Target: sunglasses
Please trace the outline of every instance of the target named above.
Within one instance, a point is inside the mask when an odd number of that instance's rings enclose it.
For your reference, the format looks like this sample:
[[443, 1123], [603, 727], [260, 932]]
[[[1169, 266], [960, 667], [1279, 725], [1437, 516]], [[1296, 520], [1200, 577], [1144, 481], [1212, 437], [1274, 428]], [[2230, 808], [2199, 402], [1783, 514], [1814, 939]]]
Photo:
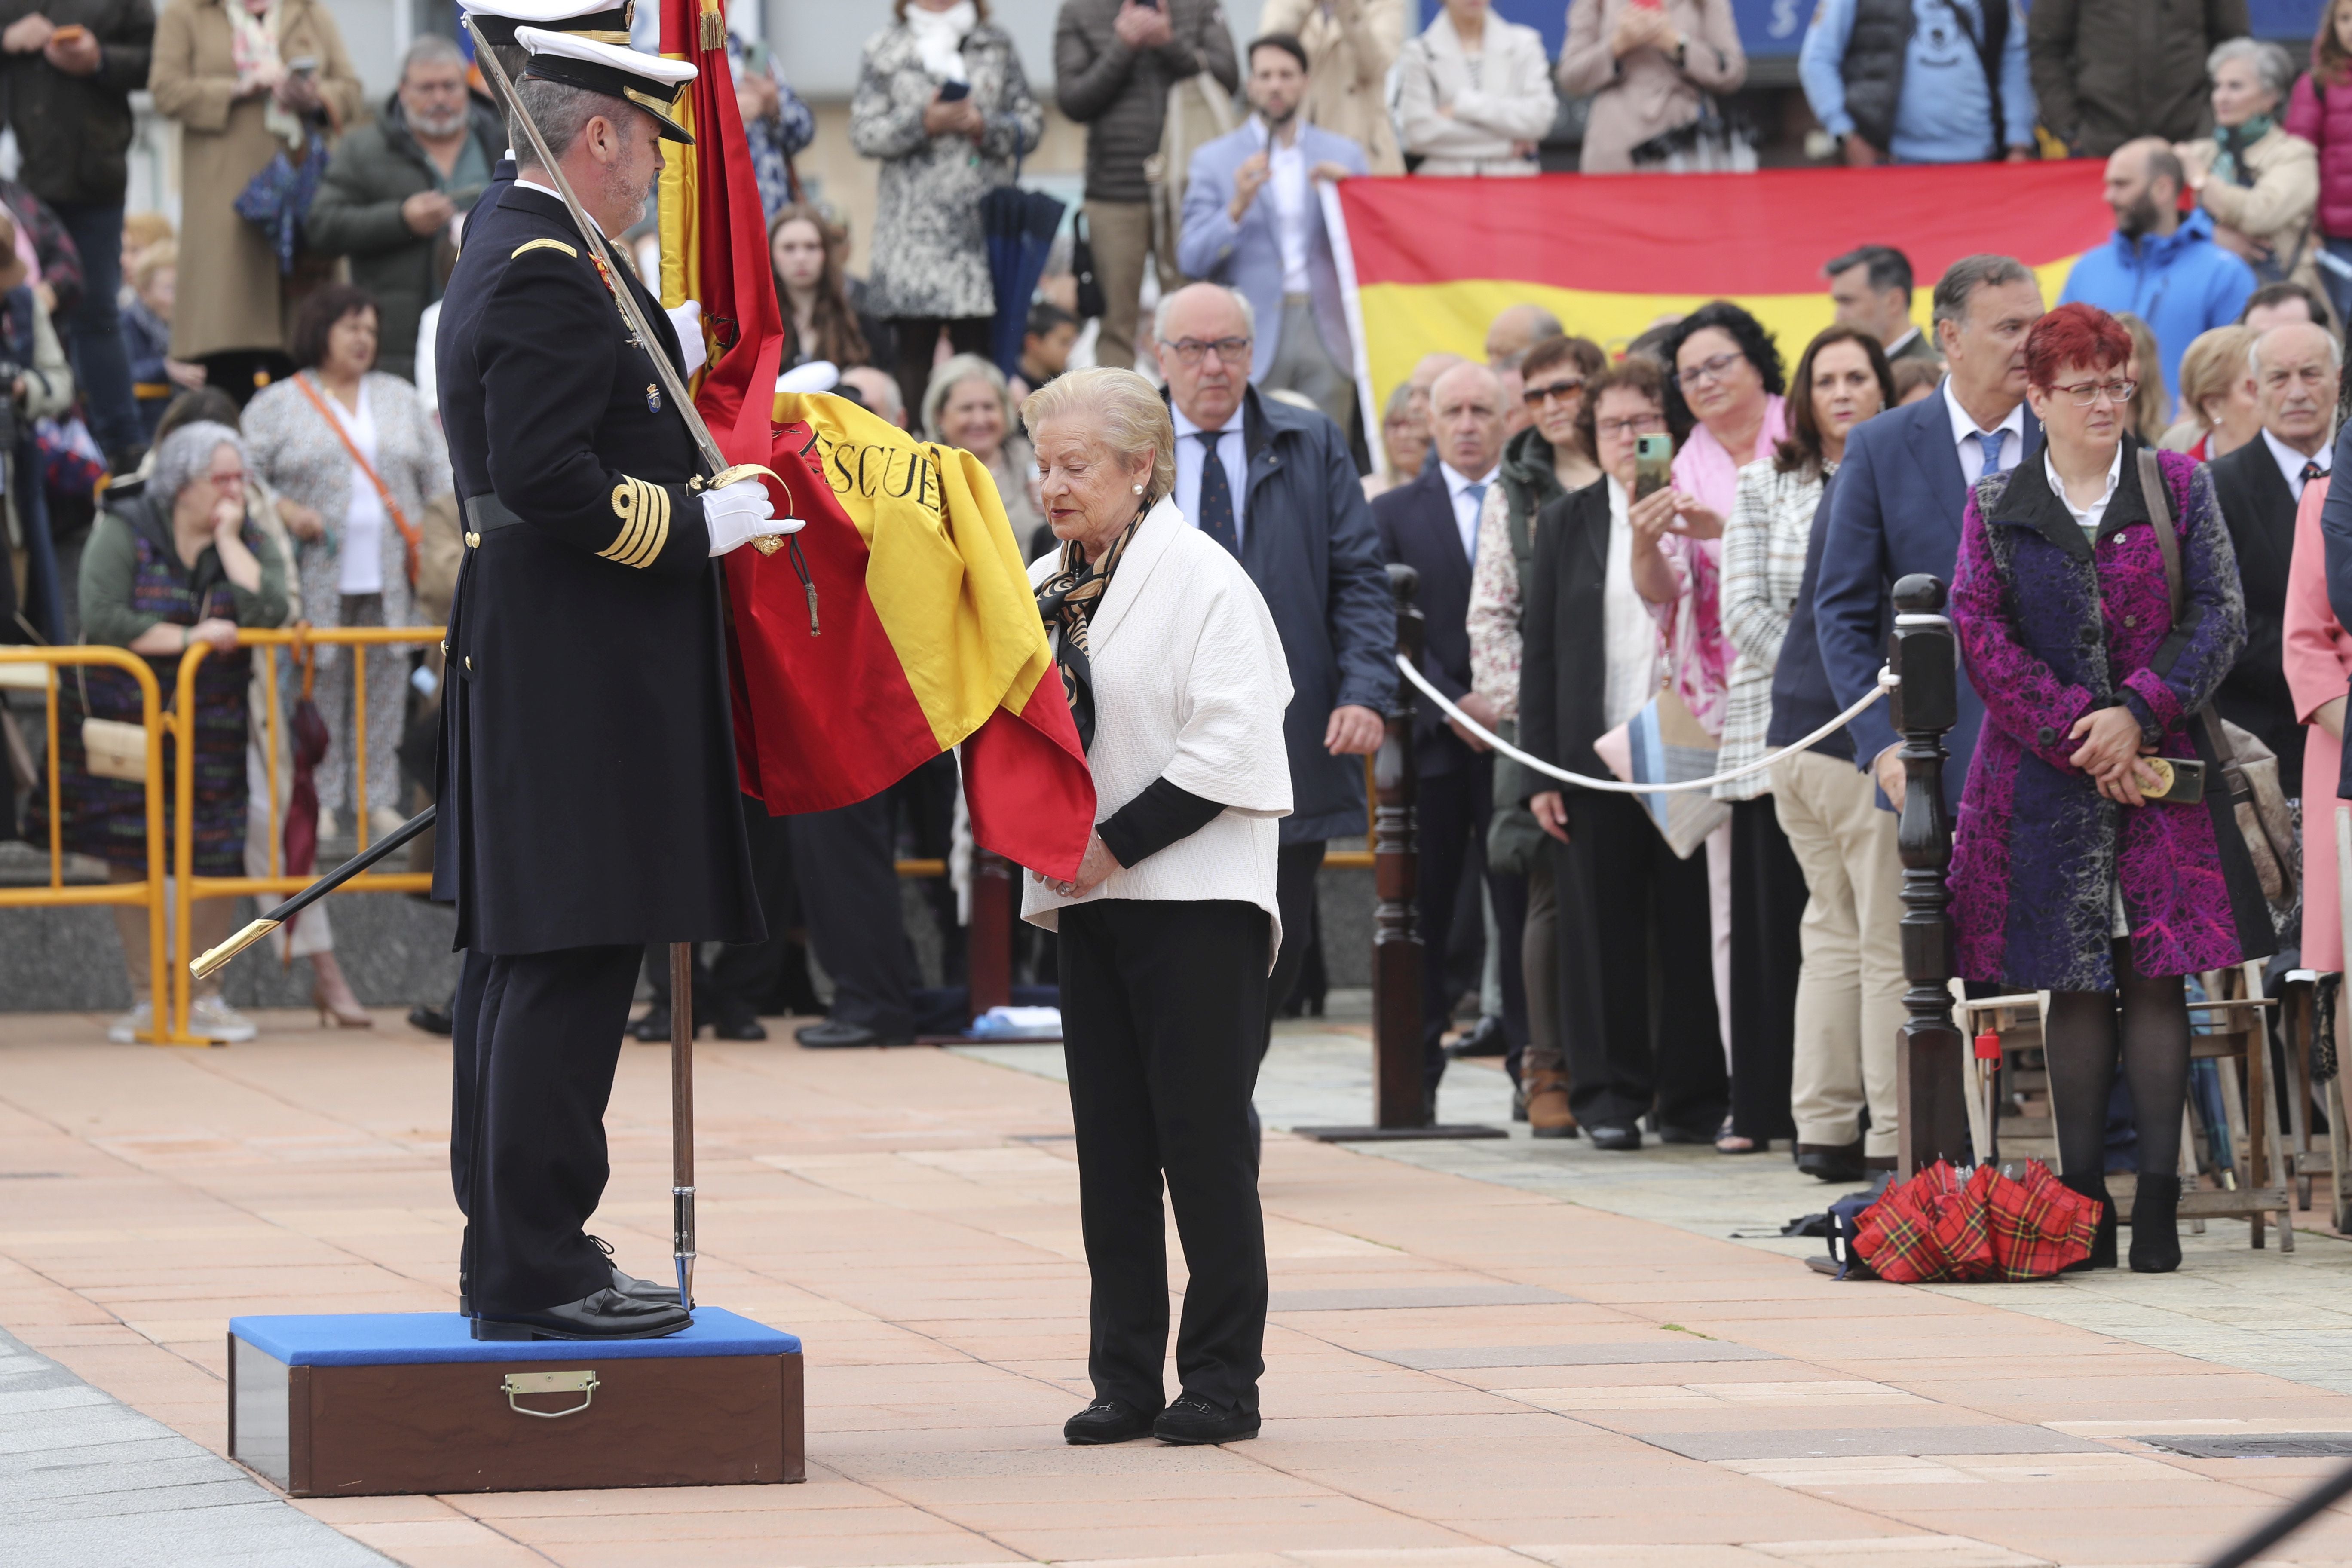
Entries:
[[1523, 393], [1526, 406], [1535, 409], [1556, 398], [1564, 402], [1572, 400], [1581, 395], [1585, 383], [1581, 378], [1574, 378], [1537, 386], [1528, 386]]

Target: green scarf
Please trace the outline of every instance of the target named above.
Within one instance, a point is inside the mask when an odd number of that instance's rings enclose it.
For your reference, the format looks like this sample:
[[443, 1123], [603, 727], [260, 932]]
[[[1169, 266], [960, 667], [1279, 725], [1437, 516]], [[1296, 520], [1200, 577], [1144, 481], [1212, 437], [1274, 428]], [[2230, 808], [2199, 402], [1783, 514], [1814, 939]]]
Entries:
[[2218, 149], [2212, 173], [2231, 184], [2250, 187], [2254, 184], [2255, 174], [2243, 163], [2243, 153], [2276, 128], [2276, 119], [2271, 115], [2255, 115], [2238, 127], [2216, 127], [2214, 139]]

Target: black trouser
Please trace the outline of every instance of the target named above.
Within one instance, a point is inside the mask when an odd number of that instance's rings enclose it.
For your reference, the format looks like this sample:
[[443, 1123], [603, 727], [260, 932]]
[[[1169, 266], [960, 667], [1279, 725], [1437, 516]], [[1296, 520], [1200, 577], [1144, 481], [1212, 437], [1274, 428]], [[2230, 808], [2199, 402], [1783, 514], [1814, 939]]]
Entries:
[[451, 1165], [457, 1202], [468, 1221], [460, 1276], [476, 1311], [532, 1311], [580, 1300], [611, 1284], [612, 1264], [583, 1233], [609, 1178], [604, 1121], [643, 948], [616, 944], [519, 955], [467, 954], [454, 1012]]
[[1568, 793], [1570, 843], [1552, 842], [1559, 951], [1559, 1008], [1574, 1114], [1583, 1127], [1631, 1124], [1654, 1109], [1659, 1124], [1712, 1138], [1719, 1128], [1727, 1100], [1726, 1071], [1713, 985], [1707, 872], [1702, 853], [1678, 860], [1637, 803], [1622, 795]]
[[1755, 1141], [1796, 1137], [1791, 1104], [1797, 985], [1802, 961], [1799, 934], [1809, 899], [1803, 871], [1780, 824], [1771, 796], [1732, 803], [1733, 870], [1731, 931], [1731, 1106], [1733, 1132]]
[[1175, 1347], [1181, 1389], [1227, 1410], [1256, 1411], [1268, 1287], [1249, 1105], [1264, 1026], [1268, 922], [1262, 909], [1234, 901], [1108, 900], [1060, 911], [1060, 979], [1066, 1073], [1076, 1130], [1083, 1233], [1092, 1281], [1089, 1372], [1096, 1394], [1150, 1412], [1163, 1405], [1169, 1309], [1161, 1192], [1162, 1172], [1190, 1274]]
[[867, 1028], [887, 1041], [911, 1038], [914, 1022], [911, 1000], [912, 970], [895, 865], [895, 810], [887, 791], [848, 807], [791, 817], [790, 848], [812, 948], [835, 989], [829, 1018]]
[[990, 356], [993, 317], [968, 318], [892, 318], [897, 338], [897, 363], [894, 368], [905, 405], [908, 426], [919, 433], [922, 430], [922, 405], [934, 365], [940, 330], [946, 329], [952, 353]]
[[1315, 940], [1317, 878], [1327, 854], [1327, 844], [1318, 840], [1281, 846], [1278, 849], [1276, 899], [1282, 931], [1282, 947], [1268, 979], [1265, 1025], [1258, 1053], [1261, 1061], [1270, 1046], [1271, 1026], [1297, 985]]
[[[716, 957], [706, 963], [697, 943], [693, 971], [695, 1024], [737, 1025], [757, 1020], [763, 1002], [774, 992], [789, 946], [796, 903], [789, 819], [770, 816], [763, 803], [747, 795], [742, 804], [751, 872], [770, 934], [759, 942], [723, 944]], [[652, 992], [653, 1015], [667, 1016], [670, 1006], [669, 945], [654, 943], [646, 949], [645, 972]]]
[[[1424, 954], [1424, 1084], [1433, 1093], [1446, 1068], [1441, 1044], [1458, 996], [1450, 979], [1448, 955], [1466, 864], [1485, 875], [1485, 843], [1492, 808], [1493, 784], [1491, 757], [1480, 755], [1461, 769], [1420, 778], [1417, 817], [1420, 858], [1417, 906]], [[1517, 962], [1509, 961], [1504, 976], [1507, 994], [1520, 991]], [[1515, 946], [1524, 912], [1523, 889], [1507, 941]], [[1473, 900], [1465, 901], [1474, 920], [1479, 905]], [[1494, 879], [1486, 878], [1489, 892], [1497, 892]], [[1520, 1037], [1524, 1038], [1523, 994]]]

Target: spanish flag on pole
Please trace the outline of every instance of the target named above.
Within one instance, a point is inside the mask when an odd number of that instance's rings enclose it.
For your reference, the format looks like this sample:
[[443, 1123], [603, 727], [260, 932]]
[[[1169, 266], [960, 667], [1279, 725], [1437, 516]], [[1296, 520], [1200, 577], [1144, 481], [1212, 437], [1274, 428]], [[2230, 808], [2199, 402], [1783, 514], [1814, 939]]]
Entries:
[[2006, 253], [2037, 270], [2046, 300], [2055, 300], [2075, 257], [2103, 242], [2114, 226], [2095, 160], [2032, 163], [1777, 170], [1729, 174], [1614, 176], [1547, 175], [1518, 179], [1358, 178], [1328, 189], [1326, 211], [1348, 293], [1371, 430], [1387, 396], [1424, 353], [1451, 350], [1481, 360], [1486, 325], [1507, 305], [1528, 300], [1550, 310], [1570, 330], [1616, 351], [1658, 319], [1721, 297], [1741, 304], [1774, 331], [1790, 360], [1832, 316], [1822, 264], [1862, 244], [1888, 244], [1906, 253], [1917, 279], [1914, 320], [1926, 330], [1933, 282], [1952, 261], [1972, 253]]
[[744, 790], [781, 816], [838, 808], [873, 796], [922, 763], [958, 745], [975, 842], [1021, 865], [1061, 879], [1075, 876], [1094, 823], [1095, 792], [1013, 533], [986, 468], [965, 452], [919, 442], [840, 397], [775, 394], [783, 336], [758, 192], [733, 89], [720, 0], [662, 0], [662, 53], [700, 68], [676, 113], [697, 142], [669, 148], [658, 194], [663, 305], [699, 300], [709, 360], [695, 401], [730, 462], [763, 464], [782, 478], [770, 499], [807, 525], [799, 537], [817, 593], [817, 630], [791, 553], [735, 551], [724, 563], [732, 621], [730, 650], [739, 767]]

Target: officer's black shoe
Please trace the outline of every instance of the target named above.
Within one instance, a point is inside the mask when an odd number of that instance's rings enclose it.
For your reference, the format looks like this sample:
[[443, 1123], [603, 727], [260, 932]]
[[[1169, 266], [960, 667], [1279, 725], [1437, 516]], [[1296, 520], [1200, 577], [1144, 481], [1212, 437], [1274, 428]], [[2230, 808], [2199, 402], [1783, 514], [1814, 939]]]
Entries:
[[1098, 1398], [1066, 1422], [1064, 1434], [1066, 1444], [1080, 1446], [1116, 1444], [1151, 1435], [1158, 1412], [1146, 1412], [1115, 1399]]
[[830, 1019], [796, 1029], [794, 1037], [802, 1047], [818, 1049], [855, 1048], [910, 1044], [910, 1037], [886, 1037], [872, 1029], [847, 1022]]
[[529, 1312], [484, 1314], [472, 1321], [472, 1338], [482, 1341], [532, 1340], [599, 1341], [664, 1337], [692, 1326], [692, 1316], [673, 1299], [659, 1302], [641, 1300], [607, 1287], [580, 1300]]
[[1152, 1425], [1152, 1434], [1165, 1443], [1182, 1445], [1220, 1444], [1254, 1438], [1259, 1435], [1260, 1418], [1257, 1413], [1222, 1409], [1202, 1397], [1187, 1394], [1181, 1396], [1165, 1409]]
[[[650, 1302], [675, 1304], [678, 1302], [679, 1293], [676, 1284], [638, 1279], [614, 1266], [612, 1269], [614, 1289], [635, 1300]], [[609, 1258], [614, 1255], [614, 1247], [601, 1237], [590, 1234], [587, 1238]]]
[[423, 1004], [411, 1007], [407, 1016], [408, 1024], [423, 1032], [443, 1037], [450, 1037], [454, 1031], [454, 1021], [451, 1013]]
[[714, 1027], [717, 1039], [728, 1041], [761, 1041], [769, 1037], [766, 1028], [755, 1016], [738, 1020], [721, 1022]]

